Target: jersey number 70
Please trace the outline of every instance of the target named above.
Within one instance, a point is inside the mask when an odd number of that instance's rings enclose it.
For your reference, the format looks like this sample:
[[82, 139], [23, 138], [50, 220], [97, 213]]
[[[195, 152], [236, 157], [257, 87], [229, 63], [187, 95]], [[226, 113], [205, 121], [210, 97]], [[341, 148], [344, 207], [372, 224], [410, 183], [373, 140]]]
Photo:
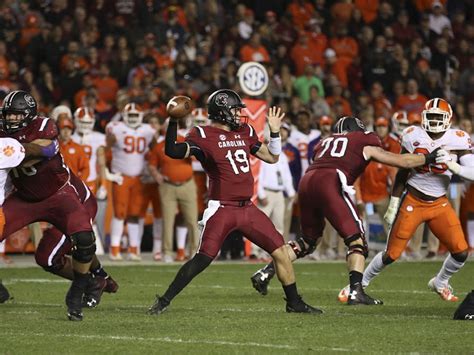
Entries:
[[318, 158], [322, 157], [327, 151], [329, 151], [331, 156], [334, 157], [340, 157], [344, 156], [345, 153], [347, 148], [348, 143], [348, 139], [345, 137], [337, 137], [339, 138], [332, 137], [328, 137], [322, 141], [323, 151], [319, 154]]

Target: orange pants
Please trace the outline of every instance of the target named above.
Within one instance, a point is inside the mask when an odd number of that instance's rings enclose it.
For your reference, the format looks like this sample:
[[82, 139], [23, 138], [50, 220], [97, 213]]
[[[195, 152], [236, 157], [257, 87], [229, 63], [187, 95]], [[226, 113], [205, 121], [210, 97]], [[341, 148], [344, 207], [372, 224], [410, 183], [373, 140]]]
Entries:
[[122, 220], [128, 217], [139, 217], [143, 203], [144, 195], [144, 185], [140, 180], [139, 176], [135, 177], [123, 176], [123, 182], [121, 186], [114, 182], [112, 188], [114, 212], [115, 217]]
[[152, 203], [153, 211], [153, 216], [156, 218], [161, 218], [161, 209], [160, 198], [158, 188], [158, 184], [153, 183], [151, 184], [143, 184], [144, 195], [141, 206], [140, 217], [145, 218], [146, 214], [150, 202]]
[[390, 232], [386, 252], [389, 257], [393, 260], [397, 260], [405, 249], [409, 241], [420, 224], [426, 222], [433, 233], [447, 248], [450, 252], [454, 254], [462, 252], [469, 249], [458, 217], [445, 195], [432, 202], [423, 201], [415, 197], [411, 194], [407, 193], [403, 200], [399, 209], [398, 214]]

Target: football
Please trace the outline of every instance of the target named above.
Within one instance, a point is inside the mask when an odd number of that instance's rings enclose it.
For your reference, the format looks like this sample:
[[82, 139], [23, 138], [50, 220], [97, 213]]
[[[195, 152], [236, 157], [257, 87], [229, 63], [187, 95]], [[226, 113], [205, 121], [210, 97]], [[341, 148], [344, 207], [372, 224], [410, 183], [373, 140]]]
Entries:
[[169, 116], [174, 119], [180, 119], [185, 117], [191, 113], [193, 107], [191, 98], [184, 96], [175, 96], [169, 101], [166, 107]]

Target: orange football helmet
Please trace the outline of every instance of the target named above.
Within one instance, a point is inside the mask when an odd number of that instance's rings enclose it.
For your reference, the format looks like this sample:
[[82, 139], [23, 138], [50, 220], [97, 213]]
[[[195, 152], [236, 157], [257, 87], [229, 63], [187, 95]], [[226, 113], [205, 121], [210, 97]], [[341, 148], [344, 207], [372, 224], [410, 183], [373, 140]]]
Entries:
[[453, 114], [452, 109], [450, 105], [446, 100], [439, 98], [435, 98], [426, 102], [425, 108], [422, 112], [422, 127], [425, 131], [433, 133], [439, 133], [447, 131], [450, 128], [452, 115]]
[[193, 108], [191, 115], [193, 121], [191, 126], [195, 126], [200, 125], [205, 126], [210, 124], [210, 122], [208, 118], [207, 110], [204, 108], [195, 108], [194, 110]]
[[124, 123], [131, 128], [136, 128], [141, 125], [143, 120], [144, 114], [143, 110], [138, 104], [131, 102], [133, 103], [130, 103], [126, 104], [122, 112], [122, 115]]
[[408, 115], [408, 120], [410, 124], [410, 125], [414, 125], [418, 126], [421, 125], [422, 121], [421, 115], [418, 113], [413, 112]]
[[84, 106], [76, 109], [74, 113], [74, 123], [77, 130], [80, 134], [84, 135], [88, 134], [93, 131], [95, 123], [95, 115], [94, 111], [90, 108]]

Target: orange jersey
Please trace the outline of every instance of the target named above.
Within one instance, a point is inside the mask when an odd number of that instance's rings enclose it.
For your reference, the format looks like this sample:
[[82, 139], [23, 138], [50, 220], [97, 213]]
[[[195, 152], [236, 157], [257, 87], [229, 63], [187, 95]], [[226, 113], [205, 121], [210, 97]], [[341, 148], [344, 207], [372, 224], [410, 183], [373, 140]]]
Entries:
[[392, 153], [396, 154], [400, 154], [401, 150], [401, 145], [398, 139], [393, 136], [389, 134], [387, 136], [382, 139], [381, 140], [383, 149]]
[[425, 104], [428, 100], [425, 96], [419, 94], [412, 98], [410, 95], [403, 95], [398, 98], [395, 105], [395, 111], [403, 110], [407, 112], [407, 114], [412, 113], [416, 113], [421, 114], [424, 108]]
[[[181, 183], [187, 181], [193, 177], [192, 161], [191, 158], [175, 160], [169, 157], [164, 153], [165, 143], [164, 138], [151, 149], [148, 158], [148, 162], [149, 164], [157, 167], [162, 175], [169, 181], [173, 183]], [[184, 142], [185, 138], [182, 136], [177, 136], [177, 142]]]
[[371, 161], [360, 178], [360, 188], [361, 198], [364, 203], [376, 202], [388, 197], [389, 195], [389, 182], [393, 175], [393, 168], [377, 162]]
[[75, 174], [84, 181], [87, 181], [90, 171], [89, 163], [89, 159], [83, 147], [71, 140], [66, 143], [60, 141], [60, 151], [66, 164], [73, 172]]

